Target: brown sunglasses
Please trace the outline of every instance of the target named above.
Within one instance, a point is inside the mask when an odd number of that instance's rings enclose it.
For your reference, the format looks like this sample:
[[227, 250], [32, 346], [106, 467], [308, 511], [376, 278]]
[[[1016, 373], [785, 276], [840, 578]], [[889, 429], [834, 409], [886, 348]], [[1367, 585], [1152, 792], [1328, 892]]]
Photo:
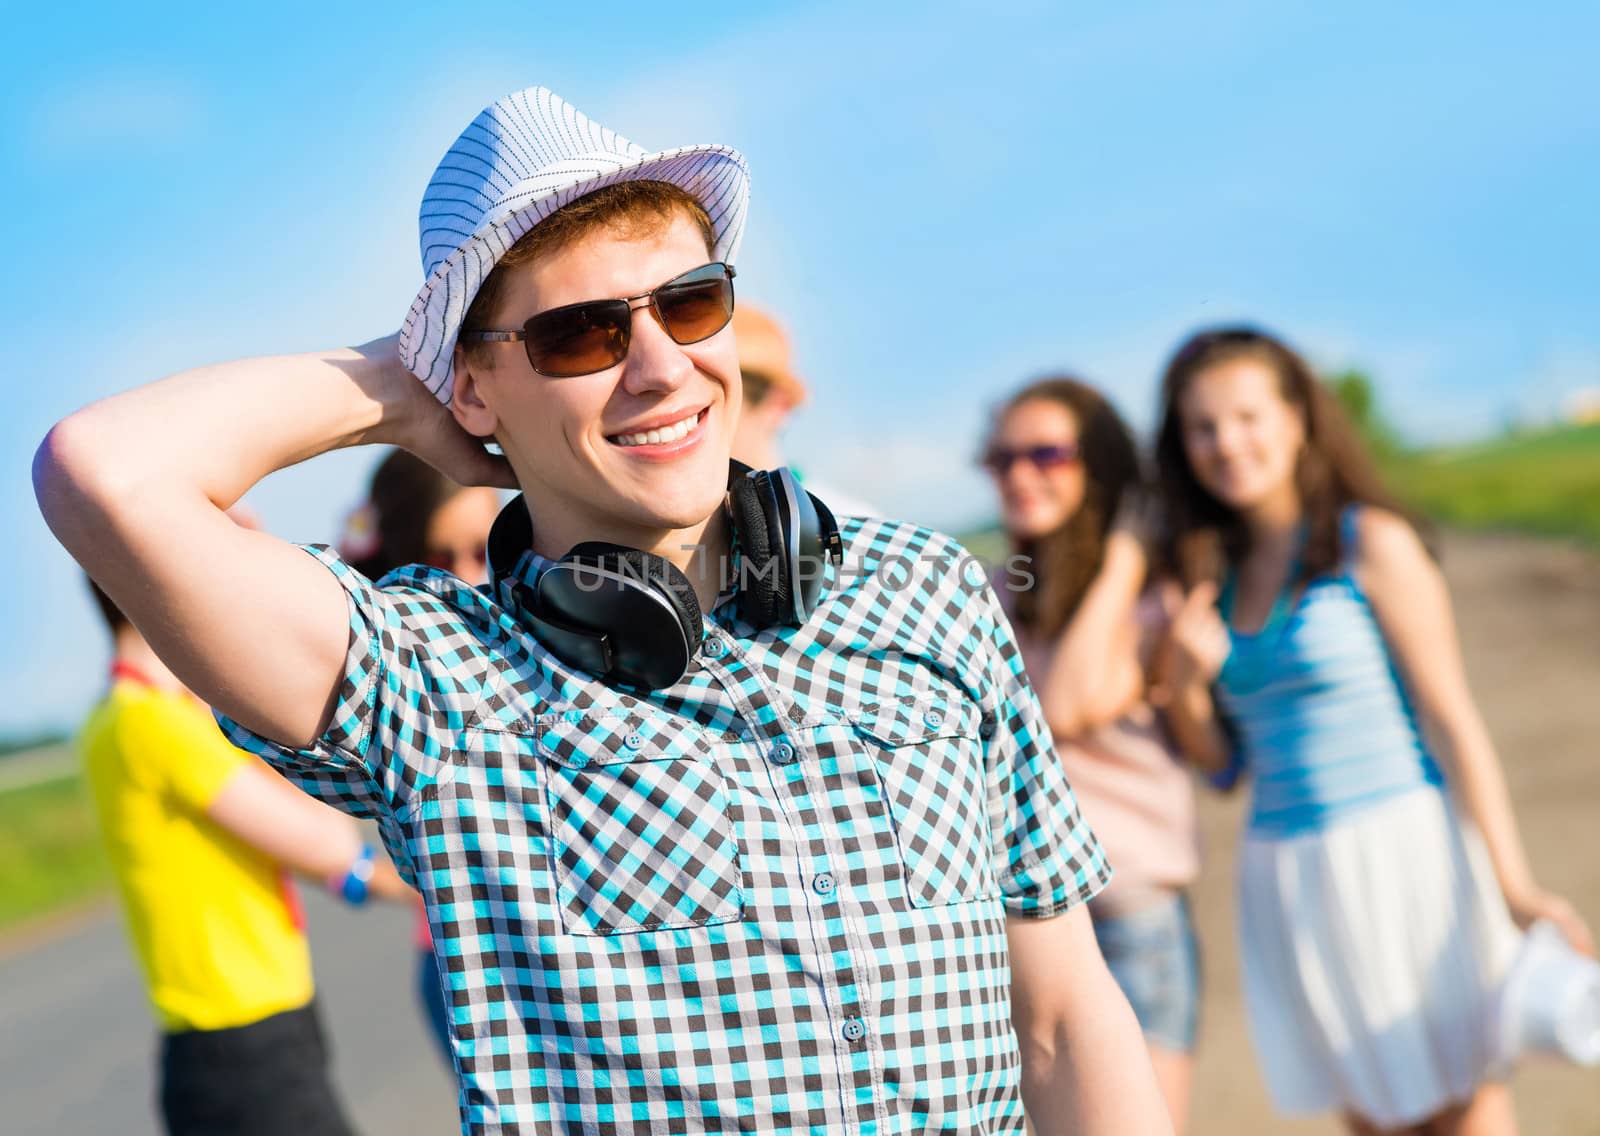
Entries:
[[715, 261], [682, 274], [645, 293], [618, 299], [585, 301], [548, 310], [528, 318], [520, 331], [462, 330], [460, 339], [484, 342], [523, 342], [530, 365], [538, 374], [553, 378], [575, 377], [605, 370], [622, 361], [628, 354], [635, 301], [644, 300], [659, 325], [679, 345], [689, 345], [711, 337], [728, 325], [734, 311], [733, 266]]

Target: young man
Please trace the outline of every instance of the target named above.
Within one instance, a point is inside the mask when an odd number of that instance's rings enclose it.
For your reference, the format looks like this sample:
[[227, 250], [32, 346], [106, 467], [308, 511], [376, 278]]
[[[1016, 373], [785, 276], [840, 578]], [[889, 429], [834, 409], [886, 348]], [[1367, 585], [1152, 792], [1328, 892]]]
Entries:
[[[950, 540], [908, 525], [846, 521], [843, 564], [829, 567], [808, 613], [790, 588], [727, 569], [760, 560], [772, 534], [730, 514], [729, 449], [741, 402], [730, 276], [748, 197], [744, 159], [716, 145], [648, 154], [537, 87], [500, 100], [476, 119], [442, 161], [422, 205], [425, 285], [400, 336], [348, 350], [205, 367], [94, 405], [56, 426], [35, 460], [40, 505], [59, 538], [124, 604], [179, 674], [229, 716], [231, 733], [318, 796], [380, 821], [387, 844], [426, 898], [450, 1005], [467, 1132], [1020, 1132], [1024, 1099], [1039, 1134], [1169, 1132], [1135, 1021], [1101, 962], [1082, 903], [1109, 873], [1073, 802], [995, 596]], [[268, 472], [342, 445], [400, 443], [460, 481], [521, 487], [491, 538], [491, 588], [481, 592], [436, 569], [404, 569], [375, 587], [323, 548], [306, 552], [230, 526], [221, 510]], [[693, 656], [653, 689], [595, 677], [616, 659], [657, 654], [618, 619], [603, 638], [543, 604], [555, 558], [590, 540], [664, 557], [683, 577], [645, 616], [671, 608]], [[575, 642], [598, 662], [574, 665]]]
[[101, 589], [92, 589], [114, 640], [111, 689], [86, 720], [80, 740], [99, 823], [121, 894], [126, 922], [162, 1034], [159, 1099], [164, 1127], [175, 1136], [216, 1132], [340, 1136], [351, 1132], [328, 1076], [327, 1055], [315, 1008], [310, 957], [291, 871], [327, 882], [351, 901], [412, 896], [387, 862], [376, 861], [351, 820], [303, 795], [253, 757], [227, 743], [206, 708], [194, 699]]

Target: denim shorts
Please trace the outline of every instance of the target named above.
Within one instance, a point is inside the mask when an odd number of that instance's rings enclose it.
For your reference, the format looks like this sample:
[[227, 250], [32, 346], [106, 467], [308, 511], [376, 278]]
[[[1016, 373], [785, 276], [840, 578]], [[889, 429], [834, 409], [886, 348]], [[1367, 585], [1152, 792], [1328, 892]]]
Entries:
[[1095, 904], [1090, 903], [1096, 937], [1112, 975], [1128, 999], [1149, 1044], [1186, 1054], [1194, 1049], [1198, 1026], [1200, 989], [1200, 965], [1199, 950], [1187, 897], [1181, 892], [1120, 918], [1095, 916]]

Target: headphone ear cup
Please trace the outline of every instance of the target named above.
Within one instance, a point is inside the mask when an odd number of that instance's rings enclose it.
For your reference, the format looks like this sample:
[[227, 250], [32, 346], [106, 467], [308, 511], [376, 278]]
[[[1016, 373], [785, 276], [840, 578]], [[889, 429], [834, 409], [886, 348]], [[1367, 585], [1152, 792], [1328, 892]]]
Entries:
[[[820, 556], [827, 556], [840, 540], [838, 521], [828, 505], [809, 491], [805, 491], [805, 495], [810, 501], [817, 515], [818, 526], [817, 541], [819, 547], [816, 554]], [[803, 551], [810, 553], [810, 549]]]
[[794, 535], [794, 548], [792, 558], [792, 587], [795, 619], [803, 624], [817, 607], [824, 587], [824, 577], [830, 562], [836, 565], [842, 562], [842, 541], [835, 516], [824, 502], [792, 479], [784, 488], [793, 493], [798, 517], [798, 528]]
[[729, 504], [742, 558], [739, 609], [741, 617], [757, 627], [765, 628], [780, 621], [788, 603], [788, 585], [783, 537], [775, 525], [771, 490], [765, 471], [759, 471], [747, 476], [736, 477], [730, 487]]
[[703, 633], [701, 613], [692, 585], [670, 561], [638, 550], [601, 542], [585, 542], [540, 574], [530, 601], [522, 601], [545, 647], [572, 665], [595, 674], [607, 682], [654, 691], [671, 685], [685, 674]]
[[664, 558], [635, 549], [604, 542], [584, 542], [574, 547], [563, 560], [568, 562], [589, 564], [622, 572], [628, 577], [664, 592], [683, 632], [684, 639], [691, 653], [697, 648], [703, 635], [703, 619], [697, 596], [691, 583], [676, 566]]

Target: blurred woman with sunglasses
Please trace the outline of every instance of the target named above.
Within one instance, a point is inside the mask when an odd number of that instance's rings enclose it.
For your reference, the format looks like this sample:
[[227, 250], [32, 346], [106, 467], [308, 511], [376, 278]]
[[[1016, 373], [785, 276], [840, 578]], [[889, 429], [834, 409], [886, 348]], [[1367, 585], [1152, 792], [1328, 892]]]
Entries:
[[1342, 1111], [1352, 1132], [1512, 1134], [1516, 1122], [1488, 1025], [1496, 990], [1517, 943], [1514, 924], [1549, 918], [1580, 950], [1593, 950], [1589, 932], [1570, 904], [1536, 886], [1518, 835], [1499, 762], [1468, 689], [1445, 583], [1414, 528], [1378, 480], [1352, 427], [1302, 358], [1279, 340], [1246, 327], [1196, 334], [1178, 350], [1165, 375], [1158, 458], [1177, 564], [1191, 591], [1174, 625], [1169, 721], [1195, 763], [1215, 773], [1239, 765], [1254, 779], [1251, 812], [1239, 859], [1241, 967], [1253, 1036], [1274, 1102], [1286, 1113]]
[[1103, 396], [1075, 378], [1037, 380], [1008, 399], [996, 418], [981, 460], [998, 488], [1004, 529], [1012, 555], [995, 587], [1010, 615], [1029, 677], [1041, 701], [1068, 777], [1116, 872], [1114, 883], [1089, 904], [1095, 931], [1108, 965], [1136, 1012], [1176, 1131], [1185, 1130], [1199, 999], [1199, 954], [1185, 889], [1198, 874], [1199, 858], [1193, 787], [1145, 694], [1145, 672], [1164, 633], [1166, 618], [1159, 590], [1147, 586], [1144, 550], [1128, 518], [1136, 510], [1140, 476], [1138, 453], [1129, 430]]
[[[349, 516], [339, 551], [351, 565], [374, 582], [403, 565], [422, 564], [448, 571], [475, 587], [488, 581], [486, 549], [488, 535], [500, 505], [495, 490], [484, 487], [462, 487], [408, 451], [395, 449], [378, 465], [370, 483], [368, 499]], [[446, 1005], [426, 917], [419, 908], [414, 944], [418, 951], [417, 991], [430, 1031], [448, 1062], [451, 1058]]]

